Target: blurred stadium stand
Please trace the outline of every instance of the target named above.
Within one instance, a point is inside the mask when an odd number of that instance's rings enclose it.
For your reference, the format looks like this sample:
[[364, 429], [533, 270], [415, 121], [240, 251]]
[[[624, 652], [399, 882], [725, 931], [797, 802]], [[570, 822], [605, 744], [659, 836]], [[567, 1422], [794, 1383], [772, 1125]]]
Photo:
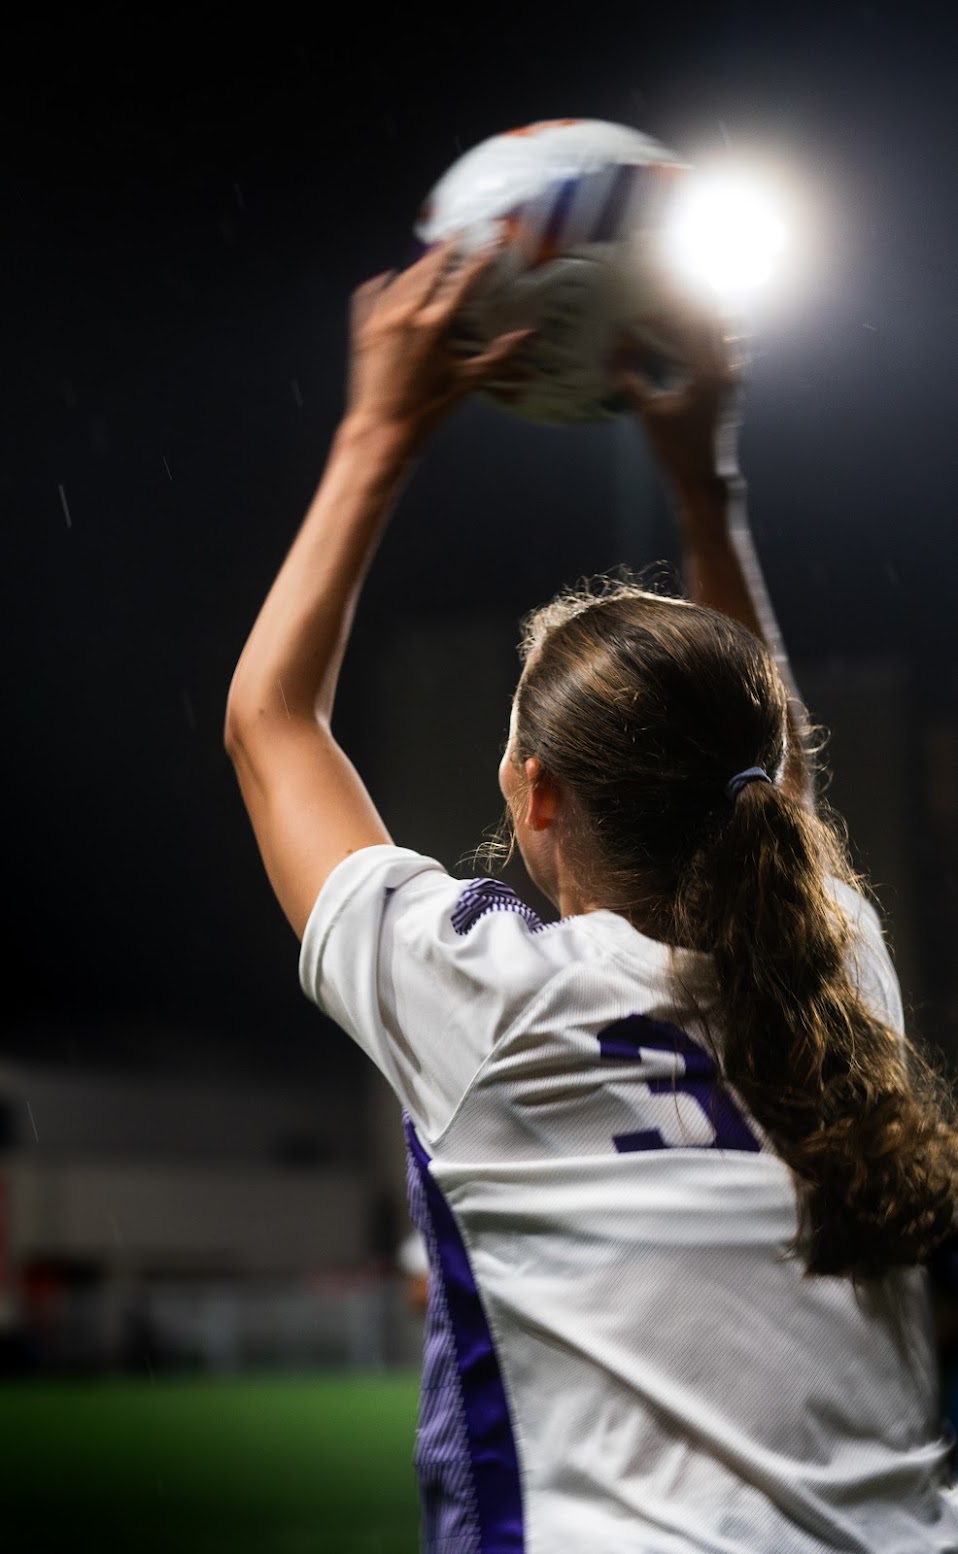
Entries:
[[[9, 1067], [0, 1070], [0, 1114], [4, 1145], [0, 1161], [0, 1350], [5, 1370], [98, 1370], [115, 1368], [382, 1367], [417, 1363], [422, 1331], [405, 1298], [404, 1278], [383, 1244], [383, 1190], [374, 1150], [353, 1160], [335, 1147], [343, 1126], [332, 1099], [327, 1117], [316, 1094], [261, 1086], [254, 1088]], [[375, 1114], [378, 1097], [373, 1092], [364, 1107]]]

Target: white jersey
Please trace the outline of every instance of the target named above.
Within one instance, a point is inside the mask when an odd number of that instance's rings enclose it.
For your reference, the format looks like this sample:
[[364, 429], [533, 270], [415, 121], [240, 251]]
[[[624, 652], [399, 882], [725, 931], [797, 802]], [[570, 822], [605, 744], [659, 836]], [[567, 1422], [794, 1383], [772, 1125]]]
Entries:
[[[958, 1507], [940, 1409], [924, 1272], [896, 1271], [860, 1302], [846, 1278], [804, 1278], [801, 1264], [782, 1255], [798, 1224], [792, 1178], [754, 1120], [721, 1087], [700, 1027], [676, 1008], [672, 970], [707, 1004], [711, 959], [649, 940], [619, 915], [602, 910], [545, 925], [501, 882], [452, 879], [438, 862], [403, 848], [376, 845], [348, 857], [325, 883], [305, 930], [300, 959], [301, 988], [367, 1051], [405, 1108], [413, 1215], [428, 1244], [432, 1271], [417, 1452], [424, 1546], [432, 1554], [857, 1554], [928, 1554], [958, 1551]], [[833, 890], [857, 926], [854, 970], [869, 1005], [900, 1030], [899, 990], [874, 911], [846, 886]]]

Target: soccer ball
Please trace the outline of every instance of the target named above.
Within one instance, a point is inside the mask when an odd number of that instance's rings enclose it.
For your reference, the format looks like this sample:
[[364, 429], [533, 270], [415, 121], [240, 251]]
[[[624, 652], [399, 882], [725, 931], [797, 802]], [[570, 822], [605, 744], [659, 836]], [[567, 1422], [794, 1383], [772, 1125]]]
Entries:
[[614, 391], [614, 365], [629, 360], [660, 379], [682, 360], [671, 326], [668, 267], [663, 258], [662, 234], [677, 191], [690, 168], [673, 153], [632, 128], [597, 120], [565, 119], [535, 123], [485, 140], [455, 161], [426, 198], [413, 231], [422, 252], [457, 234], [456, 258], [461, 262], [500, 233], [508, 240], [458, 318], [450, 344], [459, 355], [477, 354], [502, 333], [531, 326], [539, 330], [521, 350], [518, 360], [528, 369], [523, 384], [492, 381], [484, 392], [523, 420], [549, 425], [604, 420], [622, 410]]

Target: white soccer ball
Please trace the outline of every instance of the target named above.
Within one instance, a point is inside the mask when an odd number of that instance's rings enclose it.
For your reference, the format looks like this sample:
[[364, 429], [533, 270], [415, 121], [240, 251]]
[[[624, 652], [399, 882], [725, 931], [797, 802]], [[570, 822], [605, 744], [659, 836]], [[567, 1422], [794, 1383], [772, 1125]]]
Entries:
[[603, 420], [620, 411], [613, 387], [613, 360], [624, 336], [634, 348], [636, 364], [654, 372], [680, 360], [670, 328], [670, 301], [662, 235], [677, 191], [690, 169], [677, 155], [634, 129], [594, 119], [542, 121], [487, 139], [455, 161], [426, 198], [413, 231], [424, 251], [457, 234], [457, 258], [464, 259], [502, 232], [508, 240], [457, 321], [451, 344], [458, 354], [476, 354], [504, 332], [532, 326], [539, 331], [522, 350], [520, 359], [531, 372], [520, 387], [500, 381], [487, 386], [491, 398], [524, 420], [550, 425]]

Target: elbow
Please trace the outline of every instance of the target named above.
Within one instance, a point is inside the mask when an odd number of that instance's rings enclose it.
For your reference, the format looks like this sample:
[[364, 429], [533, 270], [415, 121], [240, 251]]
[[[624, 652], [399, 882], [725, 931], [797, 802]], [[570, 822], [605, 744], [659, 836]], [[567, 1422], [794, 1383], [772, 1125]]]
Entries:
[[230, 698], [227, 704], [224, 720], [223, 743], [227, 755], [234, 761], [242, 749], [249, 725], [249, 715], [242, 713]]
[[242, 740], [242, 725], [248, 721], [248, 700], [245, 707], [237, 692], [237, 676], [235, 672], [229, 687], [224, 713], [223, 744], [226, 752], [232, 759]]
[[280, 731], [292, 724], [299, 727], [305, 724], [331, 734], [328, 717], [317, 715], [308, 716], [286, 709], [280, 714], [267, 706], [260, 705], [238, 704], [230, 697], [225, 713], [223, 732], [223, 745], [228, 756], [234, 762], [261, 748], [264, 740], [273, 741]]
[[224, 715], [223, 736], [224, 749], [231, 758], [248, 746], [257, 730], [262, 729], [269, 719], [271, 712], [269, 695], [261, 683], [250, 680], [248, 676], [243, 680], [237, 671], [233, 677], [229, 688]]

